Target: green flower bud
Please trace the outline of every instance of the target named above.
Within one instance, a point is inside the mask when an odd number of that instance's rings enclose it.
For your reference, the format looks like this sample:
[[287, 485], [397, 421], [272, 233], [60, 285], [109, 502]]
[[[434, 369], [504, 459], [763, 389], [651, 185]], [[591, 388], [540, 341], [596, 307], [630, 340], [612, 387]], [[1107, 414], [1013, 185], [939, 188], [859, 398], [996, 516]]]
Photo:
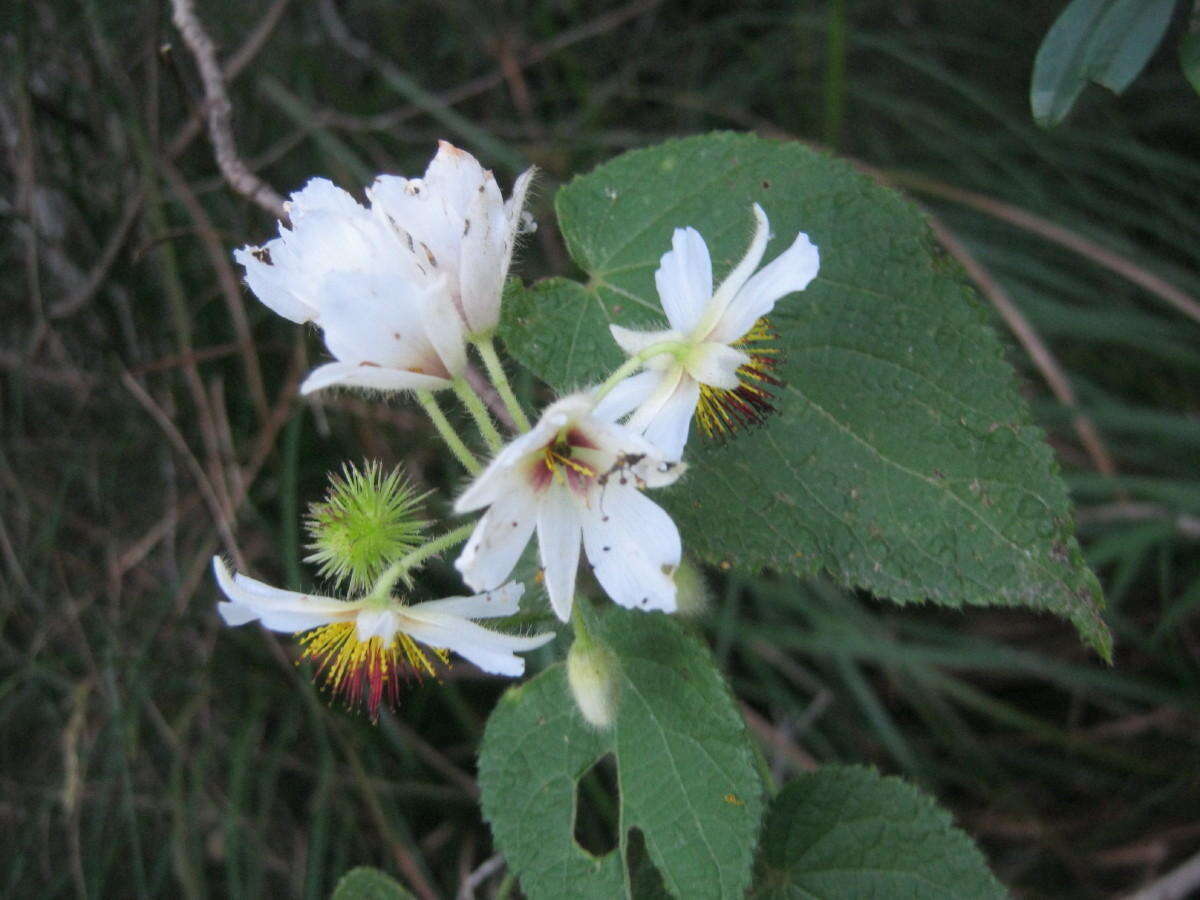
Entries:
[[311, 504], [305, 524], [310, 540], [306, 547], [311, 551], [305, 560], [318, 565], [320, 574], [355, 594], [368, 590], [389, 566], [419, 545], [428, 522], [420, 518], [422, 501], [427, 494], [418, 494], [399, 468], [384, 476], [379, 462], [370, 462], [360, 469], [350, 464], [344, 466], [341, 475], [330, 474], [330, 487], [323, 501]]
[[566, 665], [569, 685], [574, 698], [585, 720], [598, 729], [607, 729], [614, 721], [618, 703], [617, 658], [609, 648], [593, 639], [580, 640], [576, 639], [568, 652]]

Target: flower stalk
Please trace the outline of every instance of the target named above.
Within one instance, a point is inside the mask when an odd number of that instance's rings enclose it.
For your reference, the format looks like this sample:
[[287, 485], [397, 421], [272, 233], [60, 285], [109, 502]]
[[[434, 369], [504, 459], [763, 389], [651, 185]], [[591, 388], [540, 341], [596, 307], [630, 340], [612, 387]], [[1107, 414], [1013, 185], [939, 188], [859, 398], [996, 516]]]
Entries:
[[470, 475], [477, 475], [482, 469], [481, 465], [459, 436], [439, 406], [432, 392], [427, 390], [418, 390], [416, 394], [418, 401], [434, 425], [444, 442]]
[[472, 417], [480, 434], [487, 444], [490, 451], [494, 453], [500, 450], [504, 443], [503, 438], [496, 426], [482, 399], [474, 390], [464, 377], [458, 376], [452, 382], [453, 389]]
[[379, 577], [366, 598], [370, 602], [384, 602], [388, 600], [391, 592], [398, 581], [405, 579], [408, 572], [417, 567], [433, 556], [466, 540], [474, 528], [476, 523], [472, 522], [460, 526], [420, 546], [393, 564]]
[[502, 363], [497, 353], [493, 337], [489, 335], [473, 340], [473, 342], [485, 365], [490, 381], [497, 391], [520, 433], [528, 432], [531, 428], [531, 424], [511, 387]]
[[606, 380], [597, 388], [593, 396], [597, 403], [601, 400], [621, 382], [650, 360], [662, 355], [679, 353], [686, 345], [676, 340], [668, 340], [652, 344], [629, 358], [610, 374]]

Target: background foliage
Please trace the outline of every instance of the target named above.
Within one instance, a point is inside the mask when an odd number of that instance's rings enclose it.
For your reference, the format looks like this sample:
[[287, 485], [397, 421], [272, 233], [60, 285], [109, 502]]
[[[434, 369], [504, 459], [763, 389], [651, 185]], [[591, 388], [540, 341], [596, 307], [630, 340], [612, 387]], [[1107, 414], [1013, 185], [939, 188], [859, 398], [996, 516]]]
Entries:
[[[320, 172], [353, 189], [380, 171], [420, 171], [441, 136], [470, 147], [506, 181], [530, 160], [544, 169], [534, 211], [543, 226], [525, 248], [519, 274], [578, 276], [553, 228], [554, 187], [626, 148], [720, 127], [829, 145], [928, 206], [938, 233], [990, 299], [1039, 424], [1048, 431], [1075, 498], [1083, 552], [1102, 578], [1116, 643], [1114, 667], [1097, 662], [1060, 620], [1018, 611], [898, 609], [817, 580], [706, 571], [712, 602], [699, 620], [777, 779], [794, 777], [826, 761], [866, 761], [919, 782], [979, 841], [999, 879], [1023, 896], [1090, 897], [1126, 893], [1178, 867], [1200, 847], [1196, 786], [1200, 498], [1198, 231], [1197, 97], [1180, 77], [1175, 49], [1186, 25], [1180, 11], [1160, 51], [1120, 99], [1088, 87], [1064, 126], [1043, 132], [1029, 118], [1029, 72], [1057, 4], [960, 2], [747, 4], [653, 2], [239, 3], [204, 0], [198, 10], [232, 68], [236, 138], [251, 167], [284, 193]], [[326, 896], [354, 864], [380, 865], [422, 897], [513, 892], [478, 810], [474, 750], [503, 685], [457, 667], [441, 685], [414, 686], [401, 713], [373, 727], [326, 705], [270, 635], [220, 629], [205, 568], [211, 552], [240, 548], [247, 566], [274, 583], [311, 584], [315, 574], [300, 565], [299, 514], [345, 458], [406, 462], [423, 486], [452, 486], [457, 478], [407, 407], [342, 399], [299, 405], [290, 388], [319, 345], [245, 296], [227, 251], [273, 232], [270, 218], [228, 190], [193, 122], [199, 101], [196, 72], [160, 2], [11, 4], [0, 19], [4, 330], [0, 340], [0, 845], [0, 892], [13, 895]], [[580, 786], [584, 846], [611, 839], [610, 784], [601, 770]], [[454, 586], [444, 570], [429, 589]]]

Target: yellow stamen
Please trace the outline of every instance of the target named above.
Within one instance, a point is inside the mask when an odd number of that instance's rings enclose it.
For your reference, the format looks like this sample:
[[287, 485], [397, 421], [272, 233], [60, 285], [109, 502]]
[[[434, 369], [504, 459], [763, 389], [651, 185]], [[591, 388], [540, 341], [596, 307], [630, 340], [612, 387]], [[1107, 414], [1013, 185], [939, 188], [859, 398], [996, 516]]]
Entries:
[[[385, 700], [394, 707], [398, 701], [400, 676], [436, 676], [436, 671], [428, 653], [407, 634], [398, 631], [389, 641], [375, 635], [365, 642], [358, 639], [356, 622], [332, 623], [304, 633], [299, 639], [303, 649], [301, 659], [312, 659], [324, 688], [332, 694], [341, 695], [348, 707], [360, 704], [365, 705], [372, 720], [377, 719], [379, 706]], [[445, 664], [448, 660], [448, 650], [429, 648], [434, 658]]]
[[741, 382], [736, 389], [724, 389], [705, 384], [700, 384], [700, 395], [695, 414], [697, 421], [707, 436], [726, 438], [739, 428], [759, 424], [773, 411], [772, 396], [767, 386], [778, 386], [782, 383], [770, 373], [779, 353], [778, 348], [754, 345], [772, 341], [777, 337], [765, 318], [760, 318], [748, 332], [730, 346], [743, 348], [751, 359], [736, 371]]

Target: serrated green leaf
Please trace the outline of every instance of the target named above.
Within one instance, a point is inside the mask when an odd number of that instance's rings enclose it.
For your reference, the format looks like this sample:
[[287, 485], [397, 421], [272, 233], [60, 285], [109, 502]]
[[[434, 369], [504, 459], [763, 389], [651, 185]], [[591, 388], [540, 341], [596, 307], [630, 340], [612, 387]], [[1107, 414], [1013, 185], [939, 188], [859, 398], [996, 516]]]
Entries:
[[346, 873], [338, 882], [330, 900], [413, 900], [413, 895], [392, 878], [380, 870], [370, 867], [358, 867]]
[[726, 563], [750, 572], [770, 567], [802, 575], [825, 569], [849, 585], [901, 602], [1027, 606], [1064, 615], [1107, 660], [1112, 640], [1100, 615], [1102, 595], [1075, 542], [1068, 498], [1050, 449], [1022, 401], [989, 317], [957, 267], [936, 249], [919, 209], [840, 162], [800, 145], [719, 133], [627, 153], [561, 189], [557, 198], [559, 220], [571, 254], [590, 278], [584, 285], [557, 279], [508, 293], [503, 334], [510, 352], [560, 391], [599, 379], [623, 360], [606, 326], [664, 327], [653, 274], [675, 227], [695, 226], [708, 242], [717, 280], [742, 256], [751, 230], [750, 203], [758, 201], [769, 215], [774, 236], [765, 258], [770, 260], [802, 230], [821, 248], [821, 273], [805, 292], [781, 299], [771, 317], [783, 354], [777, 412], [764, 426], [721, 445], [694, 434], [685, 453], [691, 471], [674, 487], [654, 494], [678, 522], [687, 548], [709, 563]]
[[797, 900], [817, 897], [946, 900], [1005, 898], [1006, 891], [995, 879], [974, 842], [953, 825], [951, 816], [930, 798], [897, 777], [882, 777], [871, 769], [854, 766], [828, 766], [790, 783], [773, 801], [764, 829], [755, 889], [751, 895], [756, 900]]
[[1035, 59], [1031, 87], [1031, 106], [1035, 121], [1044, 126], [1052, 126], [1064, 120], [1089, 79], [1117, 93], [1123, 92], [1142, 70], [1161, 42], [1169, 24], [1176, 0], [1073, 0], [1062, 12], [1045, 36]]
[[[612, 898], [631, 895], [630, 881], [652, 885], [656, 879], [635, 864], [632, 876], [625, 869], [631, 829], [639, 829], [649, 858], [673, 897], [696, 898], [742, 896], [749, 883], [762, 806], [762, 786], [744, 725], [706, 648], [675, 621], [663, 615], [612, 609], [595, 626], [596, 634], [611, 647], [619, 660], [619, 704], [615, 726], [601, 733], [585, 723], [570, 696], [563, 665], [555, 665], [523, 685], [508, 690], [489, 719], [478, 766], [483, 808], [498, 845], [530, 898]], [[615, 756], [620, 796], [619, 849], [597, 859], [573, 841], [577, 783], [590, 767], [608, 752]]]

